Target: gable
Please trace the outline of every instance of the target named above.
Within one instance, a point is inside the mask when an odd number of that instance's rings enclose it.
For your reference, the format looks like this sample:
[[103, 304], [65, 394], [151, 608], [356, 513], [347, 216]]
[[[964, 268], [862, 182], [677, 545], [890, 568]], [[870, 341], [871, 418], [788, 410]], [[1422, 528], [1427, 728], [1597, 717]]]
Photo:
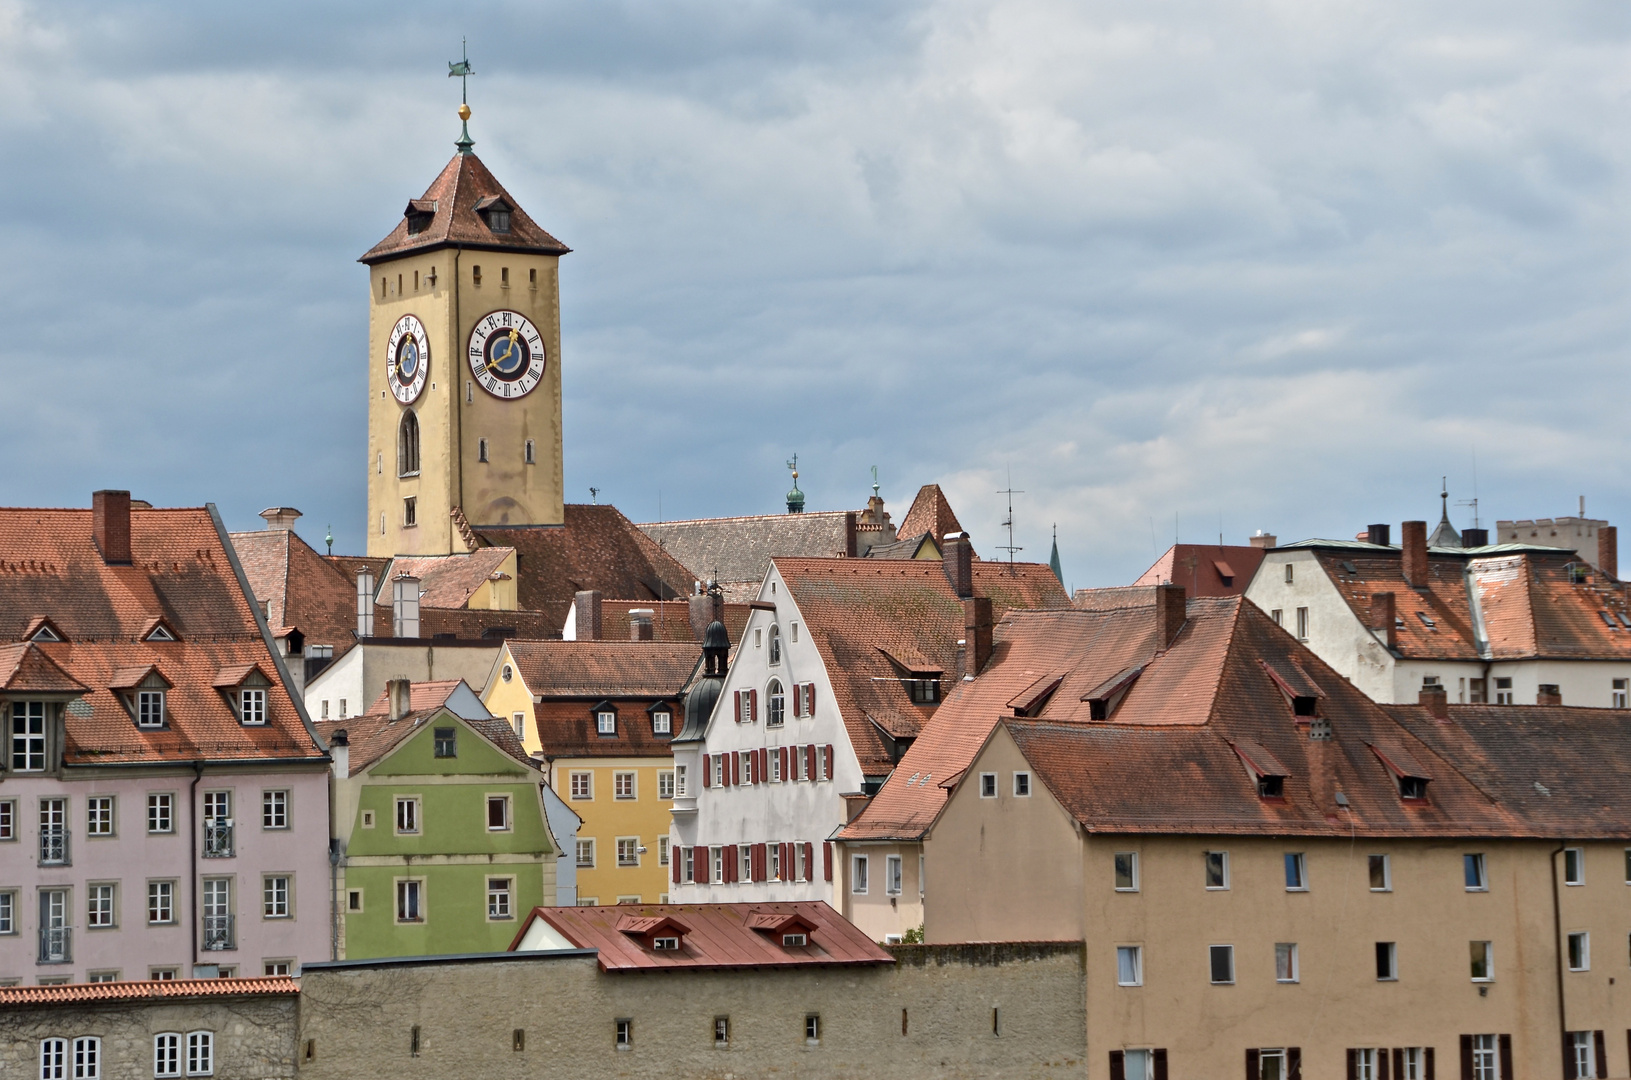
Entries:
[[[405, 739], [366, 771], [372, 776], [469, 775], [474, 776], [512, 775], [523, 778], [533, 772], [528, 767], [497, 748], [468, 723], [445, 709], [418, 724], [418, 731]], [[435, 756], [435, 731], [439, 728], [452, 728], [455, 732], [456, 757], [448, 758]], [[412, 723], [410, 719], [398, 723]]]

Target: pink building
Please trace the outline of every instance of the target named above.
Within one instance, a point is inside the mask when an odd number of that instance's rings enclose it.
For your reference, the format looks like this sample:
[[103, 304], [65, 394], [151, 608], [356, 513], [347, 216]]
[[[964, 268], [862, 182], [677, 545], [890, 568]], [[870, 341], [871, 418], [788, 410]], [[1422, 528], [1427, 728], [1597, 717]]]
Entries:
[[118, 491], [95, 493], [91, 510], [0, 508], [0, 722], [5, 726], [0, 778], [0, 985], [295, 973], [302, 962], [330, 958], [333, 917], [329, 887], [327, 758], [284, 668], [214, 507], [154, 510]]

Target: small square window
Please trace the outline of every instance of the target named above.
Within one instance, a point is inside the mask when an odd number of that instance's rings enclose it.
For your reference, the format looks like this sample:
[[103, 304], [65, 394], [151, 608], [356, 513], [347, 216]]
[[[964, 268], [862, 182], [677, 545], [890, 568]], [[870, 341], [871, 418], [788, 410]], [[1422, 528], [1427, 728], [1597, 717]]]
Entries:
[[1229, 861], [1227, 852], [1219, 851], [1204, 852], [1205, 886], [1208, 890], [1225, 890], [1229, 888]]
[[1234, 950], [1232, 945], [1213, 945], [1209, 947], [1210, 981], [1215, 985], [1234, 983]]
[[1567, 935], [1568, 966], [1570, 971], [1585, 971], [1590, 969], [1589, 932], [1575, 932]]
[[570, 798], [574, 800], [589, 800], [593, 798], [592, 773], [587, 771], [571, 772], [569, 783]]
[[1287, 891], [1306, 891], [1308, 887], [1307, 882], [1305, 855], [1301, 853], [1286, 853], [1284, 857], [1285, 885]]
[[591, 838], [580, 838], [576, 840], [575, 865], [579, 868], [593, 868], [595, 864], [595, 841]]
[[1133, 852], [1117, 852], [1114, 857], [1115, 890], [1126, 892], [1137, 891], [1139, 887], [1138, 880], [1138, 855]]
[[1391, 892], [1390, 856], [1383, 854], [1373, 854], [1368, 856], [1369, 884], [1370, 890], [1374, 892]]
[[1564, 884], [1571, 886], [1579, 886], [1584, 884], [1584, 848], [1567, 848], [1564, 852]]
[[360, 913], [364, 911], [363, 902], [365, 892], [361, 889], [347, 889], [347, 911], [350, 912]]
[[1466, 891], [1488, 891], [1488, 883], [1485, 860], [1485, 855], [1480, 854], [1467, 854], [1463, 855], [1464, 869], [1464, 883]]
[[632, 1050], [632, 1019], [626, 1018], [620, 1018], [615, 1021], [615, 1048], [621, 1051]]
[[174, 832], [174, 818], [173, 814], [174, 796], [168, 793], [150, 793], [148, 797], [148, 826], [147, 831], [151, 834], [169, 834]]
[[1031, 793], [1031, 774], [1027, 772], [1014, 772], [1013, 777], [1013, 793], [1015, 797], [1029, 797]]
[[1142, 982], [1141, 946], [1119, 946], [1117, 948], [1118, 986], [1141, 986]]
[[434, 757], [439, 758], [453, 758], [457, 757], [456, 744], [456, 729], [452, 727], [439, 727], [434, 729]]
[[100, 796], [87, 798], [87, 836], [114, 836], [114, 796]]
[[1276, 953], [1276, 981], [1280, 983], [1295, 983], [1299, 981], [1298, 945], [1294, 943], [1277, 943], [1275, 947]]
[[652, 712], [653, 734], [665, 735], [672, 733], [672, 714], [665, 710]]
[[636, 867], [640, 865], [639, 850], [639, 839], [635, 837], [621, 837], [616, 840], [617, 854], [617, 866], [622, 867]]
[[242, 689], [240, 701], [241, 722], [246, 725], [264, 725], [267, 719], [266, 704], [266, 691], [262, 689]]
[[150, 728], [159, 728], [165, 725], [165, 695], [163, 690], [142, 690], [137, 693], [137, 722], [139, 727]]
[[993, 773], [981, 773], [980, 778], [980, 797], [985, 798], [995, 798], [997, 794], [997, 775]]
[[1398, 980], [1397, 957], [1397, 942], [1377, 942], [1374, 949], [1376, 978], [1379, 981], [1394, 981]]
[[636, 798], [636, 774], [631, 771], [614, 772], [614, 800], [632, 800]]
[[487, 917], [491, 920], [507, 920], [512, 918], [511, 891], [512, 879], [505, 877], [500, 878], [488, 878], [487, 883]]
[[288, 828], [288, 807], [289, 793], [285, 790], [269, 790], [263, 792], [263, 829], [272, 830], [280, 830]]

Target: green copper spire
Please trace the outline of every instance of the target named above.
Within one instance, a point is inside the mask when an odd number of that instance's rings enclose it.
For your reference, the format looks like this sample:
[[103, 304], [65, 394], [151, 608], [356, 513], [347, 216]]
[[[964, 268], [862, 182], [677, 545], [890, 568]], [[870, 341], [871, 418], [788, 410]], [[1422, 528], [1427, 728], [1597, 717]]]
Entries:
[[1053, 540], [1051, 556], [1049, 562], [1050, 568], [1062, 586], [1063, 585], [1062, 570], [1060, 558], [1057, 543], [1057, 526], [1055, 522], [1053, 529]]
[[461, 138], [454, 143], [461, 155], [470, 154], [474, 145], [468, 131], [468, 119], [472, 115], [467, 100], [467, 78], [474, 73], [468, 59], [466, 42], [461, 38], [461, 46], [462, 60], [455, 62], [449, 61], [448, 77], [459, 77], [461, 81], [461, 105], [458, 111], [462, 123]]
[[787, 466], [791, 471], [793, 482], [793, 486], [786, 496], [787, 513], [800, 513], [804, 512], [805, 497], [803, 492], [798, 488], [797, 481], [799, 475], [797, 467], [797, 457], [796, 452], [792, 459], [787, 462]]
[[332, 533], [332, 527], [331, 525], [327, 527], [327, 532], [325, 539], [328, 551], [328, 555], [332, 556], [332, 547], [334, 540]]

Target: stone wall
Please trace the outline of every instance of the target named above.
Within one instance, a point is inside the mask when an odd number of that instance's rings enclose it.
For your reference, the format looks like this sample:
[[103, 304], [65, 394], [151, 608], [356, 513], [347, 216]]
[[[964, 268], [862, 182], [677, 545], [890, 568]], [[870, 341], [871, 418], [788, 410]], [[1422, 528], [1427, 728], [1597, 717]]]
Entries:
[[[306, 966], [303, 972], [300, 1039], [312, 1056], [301, 1067], [301, 1080], [391, 1080], [466, 1075], [498, 1080], [544, 1075], [685, 1078], [776, 1075], [785, 1079], [873, 1077], [886, 1068], [893, 1080], [916, 1077], [1047, 1078], [1085, 1074], [1084, 955], [1079, 944], [895, 946], [896, 965], [747, 970], [603, 973], [592, 954], [575, 953]], [[631, 1020], [632, 1047], [616, 1048], [617, 1020]], [[729, 1017], [729, 1043], [715, 1046], [715, 1018]], [[819, 1016], [819, 1040], [806, 1040], [806, 1020]]]

